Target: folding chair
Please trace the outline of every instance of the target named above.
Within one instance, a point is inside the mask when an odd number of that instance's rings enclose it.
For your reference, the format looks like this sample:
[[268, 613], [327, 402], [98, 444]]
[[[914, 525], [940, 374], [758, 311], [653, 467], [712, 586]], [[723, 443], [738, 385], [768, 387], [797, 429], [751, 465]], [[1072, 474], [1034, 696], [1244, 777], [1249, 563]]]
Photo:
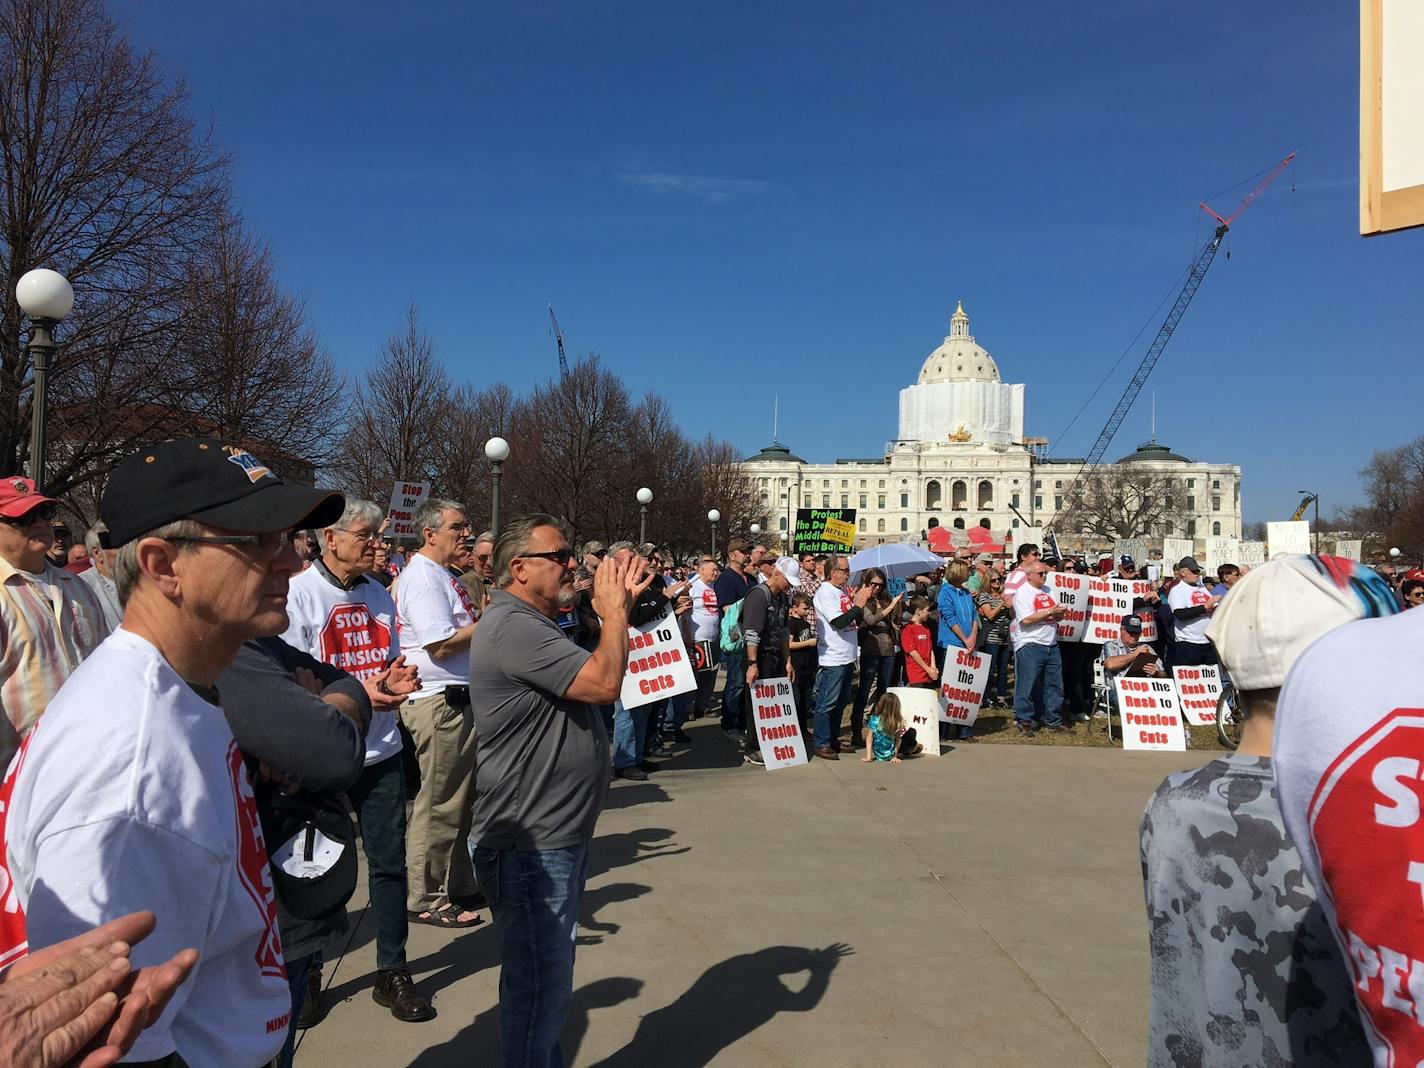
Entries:
[[1106, 727], [1110, 743], [1113, 739], [1111, 694], [1113, 688], [1107, 677], [1103, 661], [1099, 659], [1093, 661], [1093, 713], [1100, 711], [1104, 713], [1106, 720]]

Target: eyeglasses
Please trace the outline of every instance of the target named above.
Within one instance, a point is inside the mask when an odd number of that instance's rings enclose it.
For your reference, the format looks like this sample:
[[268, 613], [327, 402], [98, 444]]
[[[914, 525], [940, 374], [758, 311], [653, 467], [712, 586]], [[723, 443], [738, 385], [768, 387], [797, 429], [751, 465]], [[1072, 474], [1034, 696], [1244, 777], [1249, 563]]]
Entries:
[[366, 542], [376, 542], [382, 539], [381, 533], [377, 531], [357, 530], [346, 528], [335, 528], [341, 531], [350, 534], [359, 541]]
[[0, 522], [13, 527], [26, 527], [40, 520], [51, 521], [57, 516], [57, 505], [53, 502], [45, 502], [16, 517], [0, 516]]
[[261, 555], [273, 558], [292, 542], [290, 532], [281, 531], [247, 535], [227, 535], [175, 536], [162, 539], [178, 545], [182, 543], [246, 546], [255, 546]]
[[884, 588], [885, 584], [881, 582], [875, 581], [870, 582], [866, 585], [871, 588]]
[[567, 547], [562, 549], [540, 552], [532, 552], [519, 554], [515, 559], [541, 558], [555, 562], [561, 566], [566, 566], [574, 557], [573, 551]]
[[[599, 559], [604, 559], [608, 554], [608, 550], [602, 549], [586, 554], [587, 555], [593, 556]], [[527, 554], [530, 555], [541, 555], [539, 554]]]

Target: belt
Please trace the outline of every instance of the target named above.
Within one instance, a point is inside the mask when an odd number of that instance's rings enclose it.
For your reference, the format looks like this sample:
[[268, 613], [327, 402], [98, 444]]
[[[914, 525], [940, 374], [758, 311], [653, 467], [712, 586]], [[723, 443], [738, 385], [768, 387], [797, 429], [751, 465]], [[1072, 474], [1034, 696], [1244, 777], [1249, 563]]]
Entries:
[[453, 707], [466, 707], [470, 705], [470, 694], [468, 685], [450, 685], [445, 687], [444, 696], [445, 702]]

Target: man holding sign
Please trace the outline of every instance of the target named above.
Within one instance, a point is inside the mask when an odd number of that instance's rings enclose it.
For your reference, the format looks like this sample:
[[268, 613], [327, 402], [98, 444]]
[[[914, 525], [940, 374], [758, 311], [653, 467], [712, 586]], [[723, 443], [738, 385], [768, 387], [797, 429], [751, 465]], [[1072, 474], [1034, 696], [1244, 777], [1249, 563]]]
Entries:
[[[1021, 735], [1031, 736], [1035, 731], [1034, 721], [1037, 712], [1046, 730], [1056, 733], [1070, 733], [1071, 729], [1062, 720], [1063, 691], [1061, 661], [1058, 646], [1058, 620], [1067, 613], [1046, 587], [1049, 568], [1035, 557], [1030, 557], [1022, 566], [1024, 581], [1014, 596], [1014, 622], [1010, 630], [1015, 653], [1015, 727]], [[1042, 689], [1042, 708], [1036, 708], [1038, 699], [1036, 691]]]
[[605, 560], [593, 577], [592, 607], [603, 623], [592, 653], [568, 640], [555, 622], [560, 596], [573, 588], [575, 560], [564, 524], [550, 515], [518, 516], [502, 529], [495, 546], [495, 591], [471, 644], [469, 675], [477, 728], [476, 798], [470, 842], [478, 883], [489, 900], [500, 943], [500, 1030], [504, 1064], [563, 1064], [559, 1043], [572, 997], [574, 940], [589, 859], [589, 846], [609, 782], [608, 738], [601, 719], [591, 707], [619, 699], [629, 654], [628, 615], [653, 580], [636, 556]]
[[[644, 758], [649, 719], [654, 713], [659, 713], [668, 698], [662, 697], [650, 702], [630, 708], [621, 698], [614, 703], [613, 752], [613, 769], [615, 777], [638, 781], [644, 781], [653, 765]], [[659, 581], [650, 583], [629, 611], [628, 626], [635, 628], [642, 627], [667, 614], [669, 603], [663, 583]], [[646, 563], [636, 555], [634, 543], [621, 540], [608, 547], [607, 559], [620, 562], [628, 567], [642, 569]]]

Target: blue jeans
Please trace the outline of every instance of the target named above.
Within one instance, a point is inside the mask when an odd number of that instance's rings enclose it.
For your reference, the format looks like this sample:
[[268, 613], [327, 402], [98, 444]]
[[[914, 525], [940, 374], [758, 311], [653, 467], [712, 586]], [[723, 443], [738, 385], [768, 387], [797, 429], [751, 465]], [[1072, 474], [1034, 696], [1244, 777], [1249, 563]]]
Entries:
[[364, 851], [368, 861], [368, 886], [376, 937], [376, 967], [383, 970], [405, 966], [408, 923], [406, 911], [407, 897], [405, 780], [401, 755], [397, 754], [365, 769], [346, 793], [359, 821]]
[[982, 652], [989, 660], [989, 671], [985, 694], [986, 701], [992, 696], [996, 696], [1002, 701], [1006, 701], [1008, 694], [1008, 669], [1011, 647], [1008, 643], [995, 644], [987, 643]]
[[488, 899], [500, 945], [501, 968], [499, 984], [501, 1049], [498, 1064], [503, 1068], [564, 1068], [560, 1039], [572, 1001], [574, 952], [581, 898], [588, 873], [589, 845], [585, 842], [577, 846], [543, 851], [495, 850], [471, 845], [471, 855], [479, 886]]
[[663, 730], [669, 733], [682, 729], [687, 720], [689, 714], [693, 709], [698, 696], [697, 691], [690, 691], [673, 697], [668, 704], [668, 708], [663, 718]]
[[862, 736], [865, 709], [872, 689], [878, 681], [878, 694], [883, 694], [892, 684], [892, 672], [895, 662], [894, 655], [885, 656], [868, 649], [862, 649], [860, 655], [860, 671], [858, 685], [856, 686], [851, 718], [851, 733], [853, 744], [858, 744]]
[[614, 726], [612, 742], [614, 769], [621, 770], [643, 762], [650, 712], [660, 707], [661, 702], [654, 702], [628, 710], [620, 700], [614, 704]]
[[726, 672], [721, 719], [721, 729], [726, 730], [743, 730], [743, 720], [742, 707], [747, 695], [745, 680], [746, 668], [745, 647], [736, 651], [723, 653], [723, 666]]
[[316, 955], [309, 954], [295, 960], [286, 960], [286, 968], [292, 1001], [291, 1014], [286, 1039], [275, 1061], [276, 1068], [292, 1068], [298, 1025], [298, 1019], [305, 997], [308, 974]]
[[1046, 726], [1053, 727], [1062, 724], [1063, 686], [1060, 653], [1057, 645], [1043, 645], [1028, 642], [1015, 653], [1015, 687], [1014, 714], [1017, 724], [1028, 724], [1035, 716], [1033, 694], [1036, 687], [1041, 681], [1044, 707], [1042, 718]]
[[813, 745], [817, 748], [832, 746], [839, 740], [842, 709], [851, 696], [854, 663], [842, 665], [828, 666], [822, 665], [818, 667], [815, 695], [815, 712], [813, 738]]

